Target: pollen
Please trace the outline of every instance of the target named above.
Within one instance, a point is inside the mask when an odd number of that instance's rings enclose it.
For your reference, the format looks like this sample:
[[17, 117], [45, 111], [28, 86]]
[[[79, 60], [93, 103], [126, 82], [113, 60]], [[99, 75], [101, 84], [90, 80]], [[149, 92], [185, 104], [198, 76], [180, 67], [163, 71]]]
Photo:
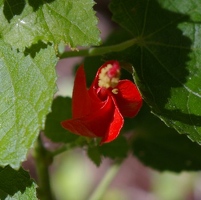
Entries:
[[99, 79], [98, 86], [100, 87], [107, 88], [105, 89], [112, 87], [110, 88], [115, 88], [117, 85], [119, 81], [120, 75], [120, 67], [118, 63], [116, 61], [115, 63], [106, 65], [106, 67], [102, 68], [100, 73], [99, 75]]

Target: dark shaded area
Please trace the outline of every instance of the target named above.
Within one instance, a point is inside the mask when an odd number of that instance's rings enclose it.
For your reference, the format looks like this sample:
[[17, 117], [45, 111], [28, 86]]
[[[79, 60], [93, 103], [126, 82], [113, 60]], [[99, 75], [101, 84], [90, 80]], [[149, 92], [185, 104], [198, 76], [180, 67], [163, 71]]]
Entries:
[[188, 139], [186, 135], [181, 135], [177, 133], [174, 129], [168, 127], [158, 118], [151, 113], [149, 107], [144, 103], [142, 109], [138, 115], [133, 119], [126, 121], [128, 129], [129, 123], [134, 125], [134, 136], [132, 144], [133, 152], [145, 165], [149, 166], [158, 170], [169, 170], [179, 172], [183, 170], [189, 170], [187, 171], [197, 170], [201, 170], [201, 162], [200, 158], [201, 150], [201, 146], [198, 144]]
[[3, 12], [5, 16], [5, 17], [8, 21], [9, 23], [11, 19], [16, 15], [20, 15], [22, 12], [24, 8], [26, 3], [25, 0], [5, 0], [4, 3]]
[[56, 0], [28, 0], [29, 5], [32, 6], [34, 11], [38, 10], [40, 6], [44, 5], [42, 4], [50, 3]]
[[111, 20], [112, 16], [112, 14], [108, 7], [109, 1], [110, 0], [94, 0], [95, 4], [93, 7], [94, 10], [102, 15], [104, 15], [105, 18], [106, 16], [108, 23], [109, 23], [113, 26], [116, 27], [114, 26], [119, 26]]
[[25, 192], [25, 191], [27, 187], [31, 187], [33, 182], [30, 178], [29, 174], [21, 168], [17, 171], [13, 169], [9, 166], [4, 167], [6, 168], [0, 168], [0, 199], [3, 200], [7, 198], [9, 194], [11, 196], [12, 196], [19, 191], [22, 193]]
[[[16, 15], [20, 15], [23, 11], [24, 8], [26, 4], [26, 1], [24, 0], [5, 0], [4, 3], [3, 12], [5, 17], [8, 21], [8, 22]], [[28, 0], [29, 5], [33, 8], [34, 11], [36, 11], [40, 8], [39, 7], [47, 3], [50, 3], [56, 0]]]
[[45, 44], [44, 42], [40, 41], [37, 42], [39, 43], [34, 44], [30, 47], [25, 49], [24, 54], [25, 56], [30, 55], [33, 59], [36, 55], [36, 53], [37, 53], [42, 49], [46, 49], [48, 45], [51, 45], [51, 43]]
[[194, 114], [188, 114], [184, 113], [180, 110], [179, 109], [171, 110], [164, 109], [163, 111], [165, 112], [165, 118], [166, 116], [169, 120], [171, 117], [171, 119], [182, 122], [189, 125], [192, 125], [192, 121], [195, 126], [200, 126], [201, 124], [201, 116], [198, 116]]

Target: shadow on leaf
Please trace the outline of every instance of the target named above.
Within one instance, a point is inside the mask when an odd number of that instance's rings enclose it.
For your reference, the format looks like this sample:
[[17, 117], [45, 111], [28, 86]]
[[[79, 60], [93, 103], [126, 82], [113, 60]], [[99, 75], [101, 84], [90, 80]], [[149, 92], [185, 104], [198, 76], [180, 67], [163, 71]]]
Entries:
[[5, 16], [5, 17], [8, 21], [9, 23], [11, 19], [16, 15], [20, 15], [22, 12], [24, 8], [26, 3], [25, 0], [7, 0], [5, 1], [4, 2], [3, 12]]
[[56, 0], [43, 0], [45, 1], [39, 0], [28, 0], [29, 5], [33, 7], [34, 11], [36, 11], [40, 8], [39, 7], [46, 3], [50, 3]]
[[51, 43], [46, 44], [43, 42], [42, 41], [38, 41], [38, 43], [34, 44], [30, 47], [25, 49], [24, 54], [25, 56], [30, 55], [33, 59], [35, 57], [38, 52], [42, 49], [46, 49], [48, 45], [51, 45]]
[[133, 119], [129, 123], [129, 127], [134, 126], [134, 130], [132, 144], [133, 153], [146, 165], [147, 165], [161, 171], [168, 170], [179, 172], [183, 170], [191, 171], [194, 170], [200, 170], [201, 166], [200, 156], [201, 150], [201, 146], [198, 144], [190, 140], [184, 135], [179, 134], [172, 128], [167, 127], [160, 119], [150, 113], [150, 109], [145, 102], [139, 114]]
[[10, 167], [11, 166], [7, 166], [4, 168], [0, 168], [0, 199], [2, 200], [7, 199], [8, 195], [12, 197], [15, 193], [19, 192], [24, 193], [27, 188], [32, 186], [33, 182], [30, 178], [29, 174], [21, 168], [19, 170], [15, 170]]

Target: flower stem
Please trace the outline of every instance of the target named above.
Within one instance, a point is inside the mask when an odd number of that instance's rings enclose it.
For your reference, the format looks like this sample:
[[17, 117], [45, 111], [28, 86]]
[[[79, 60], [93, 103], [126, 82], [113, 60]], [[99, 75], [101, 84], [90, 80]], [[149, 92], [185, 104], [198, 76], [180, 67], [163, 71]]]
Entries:
[[50, 184], [49, 171], [49, 165], [51, 164], [52, 160], [52, 158], [49, 153], [45, 148], [43, 144], [40, 136], [39, 135], [38, 140], [35, 149], [35, 155], [37, 173], [38, 181], [38, 187], [39, 185], [38, 191], [38, 195], [40, 200], [55, 200], [55, 198], [53, 196]]
[[106, 190], [107, 190], [109, 185], [110, 185], [111, 181], [113, 180], [120, 168], [121, 164], [120, 162], [113, 164], [108, 170], [98, 186], [97, 187], [92, 194], [88, 199], [89, 200], [100, 200], [103, 196], [104, 195]]
[[77, 57], [82, 56], [80, 57], [91, 56], [96, 56], [105, 54], [113, 52], [117, 52], [122, 51], [132, 46], [138, 42], [139, 40], [139, 38], [135, 38], [115, 45], [106, 46], [96, 47], [90, 47], [92, 48], [76, 51], [67, 51], [60, 55], [61, 60], [62, 58]]

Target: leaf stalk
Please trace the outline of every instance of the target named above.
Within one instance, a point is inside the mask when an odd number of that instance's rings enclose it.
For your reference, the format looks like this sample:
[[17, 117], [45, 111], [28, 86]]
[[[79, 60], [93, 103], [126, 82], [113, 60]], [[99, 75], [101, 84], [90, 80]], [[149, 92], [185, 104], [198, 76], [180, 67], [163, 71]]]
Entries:
[[80, 57], [93, 56], [97, 56], [110, 53], [113, 52], [117, 52], [122, 51], [132, 46], [138, 42], [140, 40], [137, 38], [129, 40], [128, 40], [118, 44], [108, 46], [92, 47], [88, 49], [73, 51], [67, 51], [60, 55], [59, 57], [62, 59], [72, 57]]

